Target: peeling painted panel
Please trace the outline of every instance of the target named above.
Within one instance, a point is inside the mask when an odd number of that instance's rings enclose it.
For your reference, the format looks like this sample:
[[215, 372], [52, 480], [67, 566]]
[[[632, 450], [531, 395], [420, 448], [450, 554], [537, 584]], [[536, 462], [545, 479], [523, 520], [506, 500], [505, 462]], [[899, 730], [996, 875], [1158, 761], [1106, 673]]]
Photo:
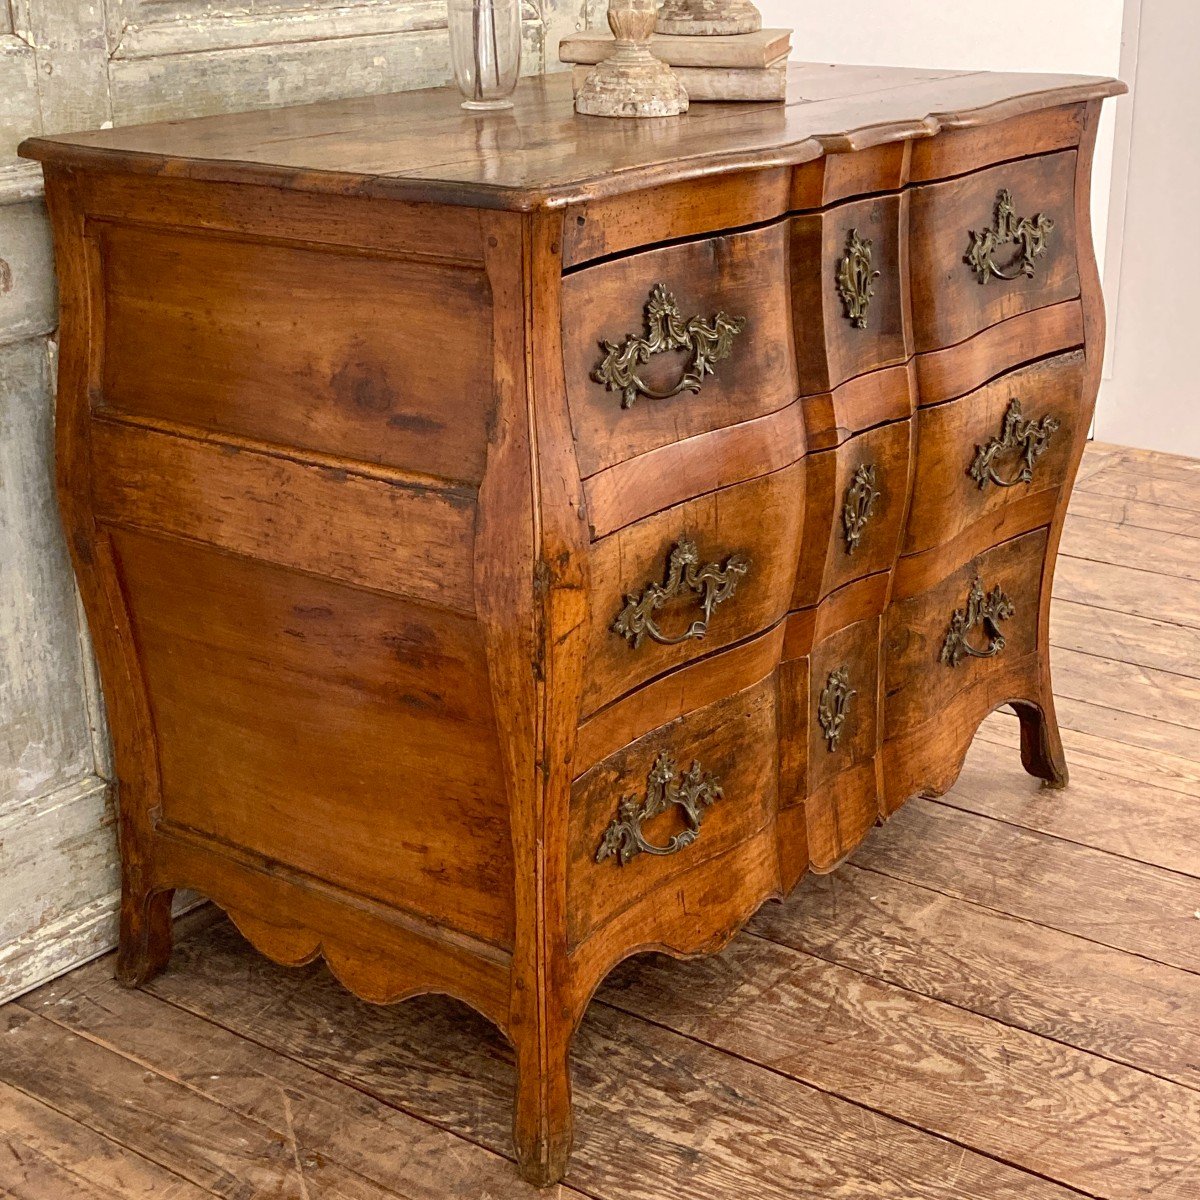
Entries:
[[48, 133], [98, 127], [110, 118], [108, 99], [107, 59], [104, 0], [9, 0], [15, 33], [33, 48], [37, 65], [37, 95], [43, 131]]
[[25, 41], [11, 34], [0, 34], [0, 162], [15, 155], [17, 145], [24, 137], [41, 130], [40, 113], [37, 95], [36, 57], [32, 48]]
[[111, 945], [115, 932], [115, 916], [119, 891], [119, 865], [114, 828], [115, 818], [107, 782], [92, 775], [57, 792], [0, 816], [0, 851], [4, 868], [0, 875], [0, 1003], [23, 990], [36, 979], [44, 978]]
[[0, 815], [93, 772], [94, 761], [85, 702], [84, 673], [72, 578], [52, 489], [51, 383], [46, 339], [34, 338], [0, 347]]
[[[201, 51], [144, 59], [114, 59], [110, 65], [114, 122], [119, 125], [380, 93], [443, 85], [450, 77], [448, 34], [443, 28], [348, 39], [324, 39], [215, 51]], [[541, 72], [543, 30], [539, 19], [524, 23], [523, 74]]]
[[221, 50], [309, 40], [329, 40], [446, 27], [446, 0], [360, 0], [356, 3], [285, 3], [213, 4], [189, 0], [125, 0], [119, 6], [109, 2], [109, 45], [114, 58], [139, 58], [202, 50]]
[[188, 116], [276, 106], [440, 85], [449, 79], [448, 41], [445, 29], [344, 40], [324, 40], [172, 55], [153, 59], [113, 60], [110, 69], [115, 124], [121, 125]]
[[0, 344], [47, 334], [55, 328], [57, 319], [51, 238], [43, 203], [39, 200], [6, 205], [0, 198]]
[[[544, 33], [544, 72], [570, 70], [570, 65], [559, 62], [558, 49], [560, 41], [565, 37], [588, 28], [588, 0], [543, 0], [540, 7]], [[600, 22], [605, 22], [606, 3], [601, 11]]]

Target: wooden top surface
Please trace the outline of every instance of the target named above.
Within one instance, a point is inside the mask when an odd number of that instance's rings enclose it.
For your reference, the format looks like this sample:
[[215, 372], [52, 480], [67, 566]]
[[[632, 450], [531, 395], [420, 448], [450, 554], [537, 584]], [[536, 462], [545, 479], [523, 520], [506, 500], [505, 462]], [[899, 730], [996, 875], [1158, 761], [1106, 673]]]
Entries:
[[575, 115], [569, 73], [522, 79], [510, 110], [482, 115], [462, 110], [458, 90], [448, 87], [26, 140], [19, 152], [47, 163], [222, 181], [255, 182], [337, 194], [372, 194], [522, 210], [562, 205], [637, 188], [729, 170], [800, 163], [822, 155], [994, 121], [1055, 105], [1120, 94], [1125, 86], [1112, 79], [1067, 75], [933, 71], [901, 68], [791, 64], [786, 104], [696, 104], [682, 117], [635, 121]]

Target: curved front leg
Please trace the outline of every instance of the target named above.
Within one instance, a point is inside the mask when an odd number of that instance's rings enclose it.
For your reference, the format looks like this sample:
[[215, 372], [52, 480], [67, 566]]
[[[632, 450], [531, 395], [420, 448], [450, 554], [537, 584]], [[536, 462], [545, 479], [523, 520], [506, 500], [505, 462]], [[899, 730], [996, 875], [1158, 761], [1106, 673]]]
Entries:
[[540, 1021], [512, 1032], [517, 1058], [517, 1086], [514, 1117], [514, 1140], [521, 1177], [536, 1186], [546, 1187], [559, 1182], [566, 1173], [573, 1137], [569, 1052], [573, 1023], [551, 1006]]
[[1031, 775], [1042, 780], [1044, 787], [1057, 790], [1065, 788], [1070, 780], [1055, 711], [1052, 692], [1048, 688], [1038, 703], [1026, 701], [1013, 702], [1011, 706], [1018, 716], [1020, 727], [1020, 751], [1024, 769]]

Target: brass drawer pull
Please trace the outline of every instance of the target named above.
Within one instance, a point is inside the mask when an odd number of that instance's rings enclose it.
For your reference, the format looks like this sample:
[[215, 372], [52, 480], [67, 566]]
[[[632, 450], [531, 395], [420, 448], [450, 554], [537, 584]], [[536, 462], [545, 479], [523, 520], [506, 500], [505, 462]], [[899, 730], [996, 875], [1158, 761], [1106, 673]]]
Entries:
[[825, 735], [829, 752], [835, 751], [843, 732], [851, 700], [857, 695], [857, 691], [849, 687], [849, 669], [844, 665], [830, 673], [826, 685], [819, 698], [817, 712], [817, 719]]
[[[1005, 639], [997, 623], [1012, 617], [1016, 609], [999, 584], [986, 594], [981, 579], [977, 576], [972, 584], [965, 609], [956, 609], [952, 615], [940, 654], [940, 661], [955, 668], [964, 657], [989, 658], [999, 654], [1005, 647]], [[987, 644], [982, 650], [968, 643], [968, 634], [977, 627], [981, 627], [987, 637]]]
[[[1033, 278], [1035, 273], [1035, 261], [1047, 251], [1049, 233], [1055, 228], [1054, 220], [1040, 213], [1032, 218], [1017, 216], [1011, 192], [1005, 188], [998, 193], [993, 227], [981, 232], [971, 231], [969, 248], [964, 260], [976, 274], [981, 285], [986, 285], [991, 279], [1014, 280], [1022, 277]], [[1018, 246], [1020, 251], [1005, 268], [996, 262], [997, 251], [1008, 245]]]
[[[621, 392], [623, 409], [631, 407], [639, 395], [654, 399], [666, 399], [685, 391], [699, 393], [705, 377], [714, 373], [714, 364], [729, 357], [734, 337], [746, 327], [746, 317], [732, 317], [720, 310], [710, 321], [698, 316], [683, 320], [674, 297], [661, 282], [652, 288], [645, 309], [645, 337], [628, 333], [620, 343], [601, 340], [604, 356], [592, 372], [591, 378], [609, 390]], [[649, 361], [652, 356], [675, 350], [685, 350], [692, 354], [688, 368], [675, 386], [662, 390], [651, 388], [637, 373], [638, 366]]]
[[855, 328], [863, 329], [867, 328], [867, 312], [874, 294], [874, 282], [882, 273], [872, 269], [872, 240], [861, 237], [856, 228], [849, 231], [846, 255], [838, 262], [837, 277], [837, 290], [845, 308], [845, 316]]
[[[734, 595], [738, 580], [747, 574], [750, 564], [744, 556], [732, 553], [722, 565], [715, 562], [700, 566], [697, 545], [685, 537], [670, 552], [663, 584], [649, 583], [640, 595], [629, 595], [612, 626], [613, 631], [626, 638], [632, 648], [637, 649], [646, 635], [659, 644], [670, 645], [704, 637], [715, 607]], [[703, 617], [694, 621], [684, 632], [676, 636], [666, 635], [656, 624], [653, 615], [671, 599], [687, 592], [696, 594], [703, 608]]]
[[[976, 449], [977, 453], [967, 472], [982, 491], [989, 481], [1003, 488], [1032, 481], [1034, 465], [1048, 447], [1051, 437], [1060, 427], [1060, 421], [1050, 413], [1037, 422], [1023, 420], [1021, 400], [1013, 397], [1004, 415], [1000, 434]], [[1004, 478], [997, 473], [995, 462], [996, 458], [1011, 452], [1019, 452], [1019, 469], [1011, 478]]]
[[[618, 865], [623, 866], [640, 853], [661, 856], [674, 854], [693, 844], [698, 838], [706, 809], [723, 796], [722, 788], [716, 779], [702, 770], [695, 760], [686, 773], [680, 775], [674, 762], [665, 751], [659, 754], [647, 777], [646, 794], [644, 801], [636, 794], [622, 798], [618, 807], [618, 814], [605, 830], [595, 857], [597, 864], [610, 857], [616, 857]], [[647, 841], [642, 831], [642, 824], [673, 806], [679, 807], [686, 823], [685, 829], [671, 837], [665, 845], [656, 845]]]
[[876, 469], [874, 464], [862, 464], [856, 470], [844, 496], [842, 516], [846, 553], [852, 555], [860, 542], [867, 523], [880, 496], [880, 492], [876, 488]]

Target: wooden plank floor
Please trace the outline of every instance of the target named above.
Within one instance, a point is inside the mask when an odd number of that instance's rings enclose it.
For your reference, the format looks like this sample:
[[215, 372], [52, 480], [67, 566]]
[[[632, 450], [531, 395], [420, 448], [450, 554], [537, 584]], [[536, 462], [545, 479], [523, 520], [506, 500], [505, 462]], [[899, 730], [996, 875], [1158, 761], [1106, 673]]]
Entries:
[[[1042, 792], [1020, 769], [1014, 716], [989, 717], [953, 792], [940, 801], [914, 801], [833, 876], [808, 879], [785, 905], [768, 905], [722, 955], [689, 964], [643, 957], [618, 969], [591, 1008], [575, 1043], [576, 1150], [568, 1183], [545, 1195], [620, 1200], [837, 1197], [841, 1200], [1065, 1200], [1071, 1196], [1196, 1200], [1200, 1195], [1200, 461], [1092, 445], [1070, 510], [1055, 596], [1054, 673], [1073, 784], [1065, 793]], [[352, 999], [318, 966], [289, 972], [258, 957], [211, 908], [188, 918], [171, 971], [143, 992], [119, 989], [105, 959], [0, 1009], [0, 1195], [20, 1197], [432, 1200], [531, 1197], [510, 1166], [511, 1053], [488, 1024], [460, 1005], [434, 997], [380, 1010]]]

